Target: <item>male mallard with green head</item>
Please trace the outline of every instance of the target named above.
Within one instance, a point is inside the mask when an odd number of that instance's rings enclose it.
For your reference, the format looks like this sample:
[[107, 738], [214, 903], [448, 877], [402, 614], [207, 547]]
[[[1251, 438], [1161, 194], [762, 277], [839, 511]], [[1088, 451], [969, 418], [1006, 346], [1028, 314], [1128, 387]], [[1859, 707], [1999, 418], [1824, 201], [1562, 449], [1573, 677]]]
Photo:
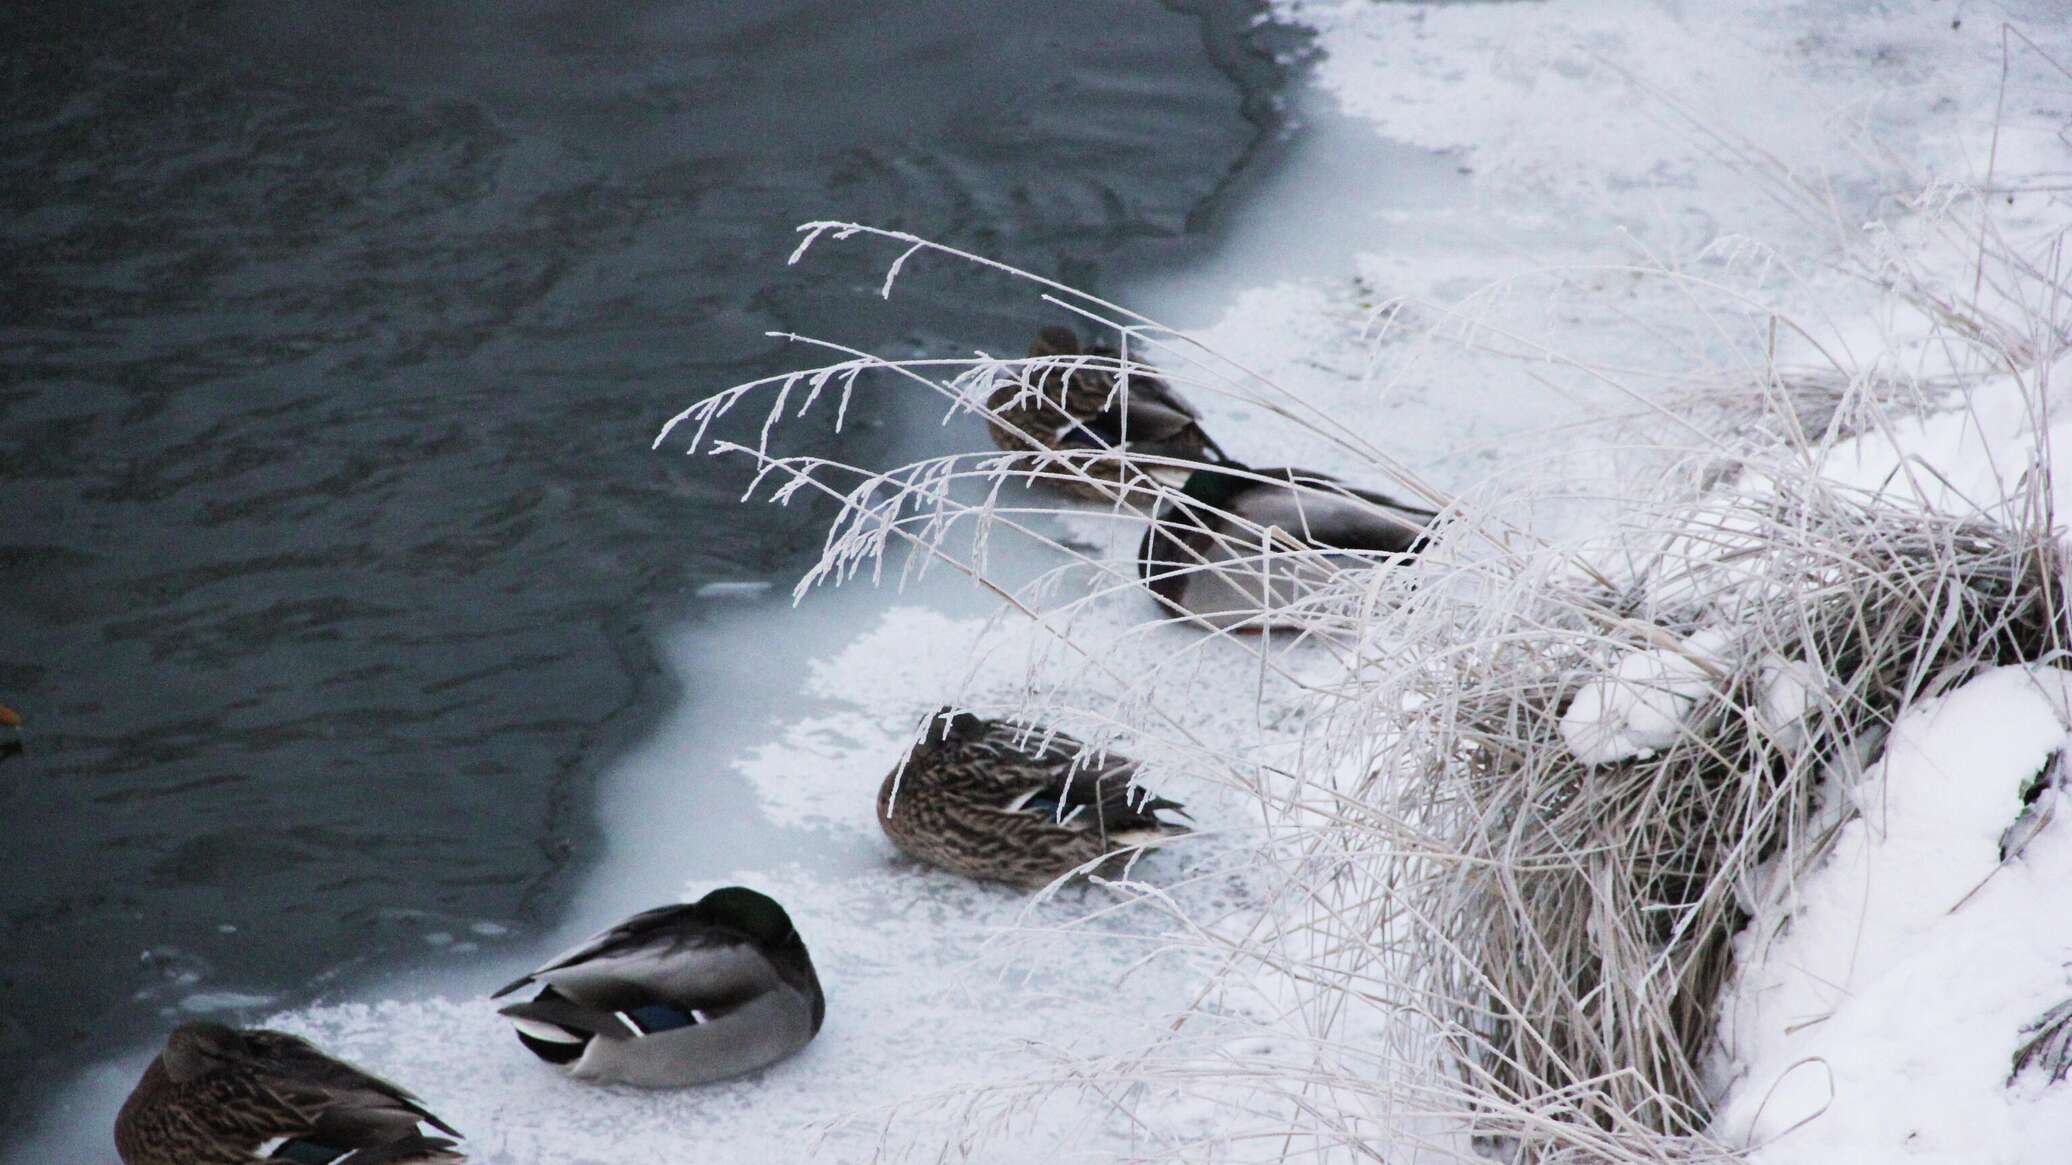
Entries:
[[175, 1029], [121, 1109], [115, 1124], [115, 1143], [124, 1165], [235, 1165], [262, 1160], [330, 1165], [427, 1165], [464, 1160], [453, 1140], [424, 1134], [421, 1123], [457, 1139], [460, 1134], [395, 1085], [328, 1056], [300, 1037], [264, 1029], [237, 1030], [214, 1022], [192, 1022]]
[[[1028, 351], [1033, 364], [1023, 375], [999, 379], [987, 402], [989, 432], [998, 447], [1009, 452], [1110, 450], [1194, 462], [1223, 460], [1221, 450], [1202, 428], [1196, 411], [1163, 380], [1133, 363], [1126, 367], [1117, 350], [1103, 346], [1082, 347], [1078, 334], [1066, 326], [1043, 327]], [[1123, 462], [1116, 456], [1073, 461], [1092, 481], [1085, 481], [1062, 464], [1046, 469], [1045, 483], [1092, 500], [1109, 501], [1107, 486], [1126, 480]], [[1162, 467], [1149, 471], [1178, 480], [1186, 471]]]
[[736, 886], [714, 890], [695, 903], [666, 906], [638, 913], [495, 993], [494, 999], [534, 984], [541, 989], [530, 999], [502, 1007], [527, 1049], [580, 1079], [656, 1088], [689, 1086], [760, 1069], [799, 1050], [817, 1034], [825, 1017], [825, 998], [805, 945], [782, 906], [759, 892]]
[[1033, 890], [1116, 851], [1155, 845], [1187, 829], [1158, 816], [1162, 811], [1186, 815], [1179, 804], [1134, 785], [1138, 763], [1102, 752], [1082, 761], [1083, 745], [1069, 736], [944, 708], [930, 716], [905, 762], [885, 777], [876, 799], [879, 822], [890, 840], [907, 855], [971, 878], [1007, 882]]
[[1281, 610], [1330, 576], [1331, 566], [1302, 551], [1408, 556], [1424, 548], [1435, 512], [1371, 491], [1352, 488], [1323, 473], [1285, 468], [1255, 469], [1233, 464], [1195, 470], [1177, 495], [1160, 501], [1138, 552], [1140, 577], [1160, 602], [1177, 613], [1216, 627], [1259, 629], [1272, 611]]

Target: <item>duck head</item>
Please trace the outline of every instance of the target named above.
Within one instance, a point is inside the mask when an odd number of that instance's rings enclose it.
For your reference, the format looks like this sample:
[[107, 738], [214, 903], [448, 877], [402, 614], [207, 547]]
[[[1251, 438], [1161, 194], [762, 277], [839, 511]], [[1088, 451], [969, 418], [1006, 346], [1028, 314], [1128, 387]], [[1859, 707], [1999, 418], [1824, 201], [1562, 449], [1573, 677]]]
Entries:
[[1077, 334], [1071, 328], [1052, 324], [1041, 329], [1029, 347], [1029, 356], [1033, 358], [1080, 355], [1084, 352]]
[[1234, 462], [1226, 462], [1222, 467], [1205, 467], [1194, 470], [1187, 478], [1181, 491], [1187, 498], [1213, 508], [1228, 511], [1231, 503], [1241, 494], [1258, 486], [1259, 482], [1239, 475], [1250, 468]]
[[745, 887], [728, 886], [710, 892], [697, 902], [698, 908], [713, 920], [737, 929], [761, 945], [774, 946], [782, 943], [795, 934], [795, 928], [787, 913], [779, 903], [765, 895]]
[[238, 1032], [222, 1024], [204, 1021], [182, 1024], [172, 1032], [160, 1057], [168, 1076], [176, 1083], [184, 1083], [235, 1063], [244, 1054], [244, 1040]]
[[974, 741], [983, 737], [988, 729], [988, 722], [983, 718], [969, 712], [954, 711], [950, 706], [943, 706], [925, 717], [922, 722], [919, 738], [912, 747], [909, 763], [922, 755], [963, 742]]
[[954, 711], [945, 705], [928, 718], [926, 735], [929, 740], [947, 742], [975, 739], [984, 735], [987, 729], [987, 722], [982, 718], [969, 712]]
[[802, 938], [784, 908], [771, 897], [741, 886], [728, 886], [709, 892], [696, 905], [709, 918], [744, 933], [778, 969], [778, 973], [811, 996], [811, 1034], [817, 1034], [825, 1020], [826, 1002]]

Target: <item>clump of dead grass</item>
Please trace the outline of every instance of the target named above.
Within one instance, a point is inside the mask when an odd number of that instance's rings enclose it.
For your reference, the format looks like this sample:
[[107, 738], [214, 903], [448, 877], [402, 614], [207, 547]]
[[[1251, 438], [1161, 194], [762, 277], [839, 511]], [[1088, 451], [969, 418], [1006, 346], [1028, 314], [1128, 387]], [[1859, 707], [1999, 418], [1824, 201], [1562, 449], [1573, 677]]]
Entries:
[[[1395, 708], [1398, 768], [1377, 774], [1358, 800], [1396, 835], [1407, 825], [1427, 841], [1421, 853], [1392, 855], [1372, 872], [1352, 863], [1340, 876], [1372, 885], [1359, 914], [1318, 925], [1419, 997], [1442, 1001], [1400, 1057], [1447, 1062], [1477, 1109], [1474, 1131], [1537, 1160], [1602, 1149], [1607, 1134], [1633, 1146], [1701, 1138], [1709, 1119], [1706, 1065], [1717, 1022], [1715, 1002], [1732, 971], [1732, 940], [1775, 881], [1815, 863], [1836, 822], [1819, 811], [1824, 781], [1856, 779], [1897, 715], [1987, 666], [2054, 657], [2068, 641], [2063, 555], [2045, 506], [2013, 525], [1939, 514], [1778, 469], [1731, 505], [1672, 512], [1634, 533], [1654, 546], [1626, 548], [1642, 567], [1616, 581], [1557, 562], [1523, 562], [1417, 605], [1392, 631], [1390, 651], [1410, 664], [1373, 694]], [[1668, 744], [1603, 764], [1585, 764], [1561, 729], [1576, 694], [1635, 652], [1683, 652], [1698, 632], [1725, 638], [1693, 656], [1704, 680]]]

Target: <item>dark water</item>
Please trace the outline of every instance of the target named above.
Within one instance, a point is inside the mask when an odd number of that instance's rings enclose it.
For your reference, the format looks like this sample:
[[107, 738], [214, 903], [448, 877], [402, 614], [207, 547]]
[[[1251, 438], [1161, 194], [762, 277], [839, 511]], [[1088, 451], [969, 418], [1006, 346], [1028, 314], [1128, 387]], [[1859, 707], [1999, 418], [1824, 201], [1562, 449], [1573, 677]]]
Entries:
[[[1122, 271], [1183, 257], [1219, 186], [1258, 137], [1275, 68], [1252, 50], [1245, 0], [883, 3], [692, 0], [590, 4], [505, 0], [76, 2], [8, 7], [0, 30], [0, 699], [28, 717], [26, 753], [0, 762], [0, 1132], [67, 1066], [159, 1031], [179, 1009], [295, 1001], [450, 933], [485, 943], [538, 930], [595, 842], [587, 811], [591, 778], [678, 693], [662, 678], [649, 646], [711, 580], [784, 578], [804, 564], [824, 513], [733, 505], [742, 478], [725, 462], [648, 452], [658, 422], [698, 395], [797, 361], [762, 332], [797, 329], [886, 351], [1015, 349], [1041, 319], [1026, 289], [934, 262], [911, 267], [892, 306], [875, 297], [883, 250], [828, 248], [802, 269], [781, 266], [800, 220], [840, 216], [900, 227], [1095, 287]], [[836, 437], [809, 423], [792, 438], [864, 463], [899, 454], [915, 426], [889, 403]]]

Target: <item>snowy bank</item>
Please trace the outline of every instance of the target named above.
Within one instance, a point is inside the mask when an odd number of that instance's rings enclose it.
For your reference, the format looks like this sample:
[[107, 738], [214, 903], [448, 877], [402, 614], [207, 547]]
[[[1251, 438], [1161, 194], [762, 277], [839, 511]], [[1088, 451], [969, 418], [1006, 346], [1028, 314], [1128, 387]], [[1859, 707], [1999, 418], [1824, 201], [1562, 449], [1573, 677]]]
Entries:
[[2004, 862], [2001, 842], [2072, 732], [2072, 672], [2010, 667], [1982, 675], [1941, 699], [1915, 707], [1895, 726], [1878, 765], [1826, 796], [1848, 803], [1850, 815], [1822, 865], [1786, 889], [1738, 941], [1739, 981], [1722, 1006], [1723, 1049], [1735, 1078], [1717, 1122], [1735, 1143], [1775, 1143], [1756, 1157], [1766, 1162], [1858, 1160], [2049, 1161], [2072, 1143], [2072, 1105], [2040, 1070], [2010, 1080], [2013, 1057], [2025, 1027], [2072, 994], [2072, 927], [2065, 924], [2067, 887], [2072, 885], [2072, 830], [2055, 821]]

